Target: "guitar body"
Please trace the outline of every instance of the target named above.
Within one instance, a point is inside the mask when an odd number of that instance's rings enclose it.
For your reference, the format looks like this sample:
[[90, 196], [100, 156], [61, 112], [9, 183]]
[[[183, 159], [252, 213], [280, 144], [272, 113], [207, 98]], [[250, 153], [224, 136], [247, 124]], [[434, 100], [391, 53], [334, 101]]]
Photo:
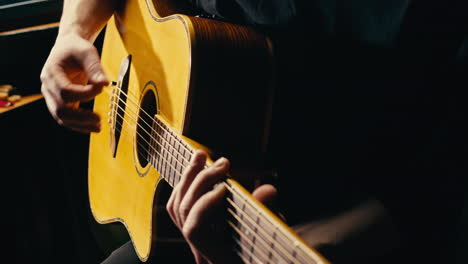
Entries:
[[202, 144], [220, 155], [225, 155], [241, 161], [258, 161], [265, 150], [271, 103], [271, 49], [267, 38], [247, 28], [226, 23], [180, 14], [191, 12], [174, 1], [130, 0], [120, 8], [107, 25], [102, 56], [102, 64], [109, 79], [117, 82], [115, 86], [106, 87], [104, 92], [95, 99], [94, 110], [102, 116], [102, 132], [91, 134], [89, 160], [89, 195], [92, 212], [98, 223], [120, 222], [126, 226], [140, 260], [146, 261], [153, 252], [160, 230], [164, 230], [155, 215], [162, 203], [158, 202], [164, 180], [147, 154], [154, 144], [149, 136], [145, 136], [145, 127], [150, 128], [151, 117], [156, 116], [177, 134]]

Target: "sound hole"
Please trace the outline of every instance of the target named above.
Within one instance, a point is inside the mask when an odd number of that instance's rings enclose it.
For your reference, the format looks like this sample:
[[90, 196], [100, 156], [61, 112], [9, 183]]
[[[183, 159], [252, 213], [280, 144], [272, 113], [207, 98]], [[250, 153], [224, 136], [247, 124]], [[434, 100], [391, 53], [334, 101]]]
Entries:
[[138, 160], [142, 168], [146, 167], [150, 161], [150, 157], [158, 150], [154, 149], [157, 147], [154, 141], [154, 134], [152, 126], [153, 124], [153, 119], [157, 111], [156, 97], [154, 91], [149, 88], [142, 98], [138, 116], [137, 129], [136, 144], [137, 148]]

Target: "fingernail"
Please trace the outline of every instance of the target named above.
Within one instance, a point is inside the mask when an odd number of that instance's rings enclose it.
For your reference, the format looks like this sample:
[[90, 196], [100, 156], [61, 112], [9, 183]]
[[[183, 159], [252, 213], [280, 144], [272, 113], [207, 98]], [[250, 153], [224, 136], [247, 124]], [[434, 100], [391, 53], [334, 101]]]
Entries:
[[216, 161], [214, 165], [218, 167], [222, 167], [224, 166], [226, 162], [226, 158], [222, 157], [223, 158], [220, 158]]
[[217, 195], [218, 196], [223, 196], [227, 190], [227, 189], [224, 183], [222, 182], [217, 183], [213, 188], [213, 190]]
[[106, 76], [102, 73], [98, 73], [96, 79], [96, 81], [101, 82], [107, 82], [107, 80]]

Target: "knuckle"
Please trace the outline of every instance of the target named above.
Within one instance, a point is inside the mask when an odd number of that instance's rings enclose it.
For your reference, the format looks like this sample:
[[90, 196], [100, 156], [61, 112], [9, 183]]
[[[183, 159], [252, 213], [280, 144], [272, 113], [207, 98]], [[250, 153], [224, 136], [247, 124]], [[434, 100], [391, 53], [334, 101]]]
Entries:
[[178, 211], [179, 215], [183, 217], [184, 219], [189, 213], [191, 208], [188, 206], [184, 204], [182, 204], [178, 209]]
[[87, 66], [87, 72], [91, 73], [95, 73], [99, 71], [100, 71], [100, 62], [97, 60], [96, 60], [92, 62]]
[[51, 74], [50, 74], [47, 66], [45, 66], [41, 72], [40, 75], [40, 79], [42, 83], [43, 83], [47, 82], [50, 78]]
[[166, 205], [166, 210], [170, 215], [173, 214], [173, 204], [170, 200]]
[[43, 81], [43, 84], [46, 80], [46, 75], [43, 70], [40, 75], [40, 79], [42, 83]]
[[184, 225], [181, 231], [183, 236], [187, 239], [186, 240], [191, 242], [195, 240], [196, 238], [196, 229], [195, 225], [191, 224], [192, 223], [188, 223]]
[[77, 53], [82, 54], [86, 54], [93, 50], [93, 46], [91, 45], [86, 41], [84, 41], [80, 42], [80, 45], [76, 46], [75, 45], [76, 51]]

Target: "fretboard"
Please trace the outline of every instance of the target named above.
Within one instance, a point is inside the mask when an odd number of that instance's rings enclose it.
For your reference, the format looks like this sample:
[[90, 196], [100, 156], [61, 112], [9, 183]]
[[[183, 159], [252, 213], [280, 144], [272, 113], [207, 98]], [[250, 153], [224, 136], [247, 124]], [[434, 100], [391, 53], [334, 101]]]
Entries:
[[228, 179], [225, 184], [228, 190], [229, 194], [227, 198], [229, 205], [227, 209], [231, 219], [227, 221], [234, 233], [234, 239], [237, 246], [235, 250], [244, 263], [274, 263], [321, 264], [328, 263], [321, 255], [310, 248], [275, 216], [268, 209], [261, 205], [239, 184], [235, 180]]
[[[228, 204], [227, 210], [229, 215], [228, 224], [231, 229], [235, 246], [234, 249], [244, 263], [259, 263], [323, 264], [328, 262], [316, 252], [310, 248], [301, 240], [272, 213], [253, 198], [248, 191], [233, 179], [227, 179], [224, 184], [228, 192], [226, 197]], [[194, 151], [178, 134], [174, 132], [155, 116], [153, 123], [151, 146], [148, 156], [151, 164], [169, 184], [173, 187], [180, 181], [183, 171], [188, 164]]]
[[150, 163], [173, 188], [179, 181], [184, 169], [189, 163], [194, 151], [183, 139], [159, 119], [156, 116], [153, 121], [153, 127], [151, 135], [152, 140], [150, 141], [151, 146], [148, 155]]

